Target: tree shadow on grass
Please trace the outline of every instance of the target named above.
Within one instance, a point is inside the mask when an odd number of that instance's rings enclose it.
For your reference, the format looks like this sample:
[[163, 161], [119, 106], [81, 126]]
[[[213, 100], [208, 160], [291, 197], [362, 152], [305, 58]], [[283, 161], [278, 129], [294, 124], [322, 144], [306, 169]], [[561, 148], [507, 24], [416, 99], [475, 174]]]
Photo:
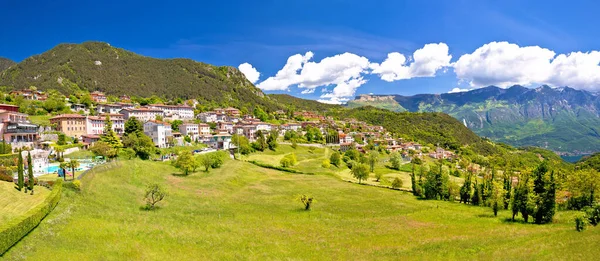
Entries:
[[173, 173], [170, 175], [178, 177], [186, 177], [190, 175], [191, 174], [186, 175], [182, 173]]
[[477, 217], [482, 218], [493, 218], [497, 217], [492, 214], [494, 213], [487, 213], [485, 214], [480, 214], [476, 215]]
[[521, 218], [515, 218], [514, 222], [512, 219], [513, 218], [507, 218], [509, 217], [505, 218], [504, 218], [500, 220], [504, 223], [509, 223], [524, 224], [528, 224], [530, 223], [526, 222]]
[[162, 208], [159, 206], [155, 206], [152, 208], [146, 205], [142, 205], [144, 206], [140, 206], [139, 209], [141, 211], [148, 212], [157, 211], [158, 211]]

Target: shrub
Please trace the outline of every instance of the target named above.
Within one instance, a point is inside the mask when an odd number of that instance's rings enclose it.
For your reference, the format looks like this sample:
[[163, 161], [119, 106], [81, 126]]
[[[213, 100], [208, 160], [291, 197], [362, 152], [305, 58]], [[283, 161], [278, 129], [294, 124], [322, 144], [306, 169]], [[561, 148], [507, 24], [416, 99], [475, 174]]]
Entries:
[[280, 162], [281, 166], [286, 168], [289, 167], [293, 166], [297, 164], [297, 159], [295, 154], [293, 153], [291, 153], [282, 158]]
[[330, 165], [330, 160], [328, 159], [326, 159], [322, 161], [322, 167], [328, 169], [330, 168], [331, 164]]
[[378, 172], [380, 173], [375, 173], [375, 177], [377, 182], [379, 182], [383, 176], [383, 173], [382, 173]]
[[5, 173], [0, 172], [0, 181], [13, 182], [14, 182], [14, 181], [13, 177]]
[[391, 185], [393, 187], [391, 188], [397, 189], [401, 188], [403, 186], [403, 182], [400, 178], [396, 177], [393, 181]]
[[81, 191], [81, 182], [80, 180], [76, 180], [72, 182], [73, 186], [73, 188], [77, 191]]
[[578, 216], [574, 219], [575, 223], [575, 226], [576, 230], [580, 232], [586, 229], [587, 225], [587, 220], [582, 216]]
[[57, 181], [50, 195], [40, 204], [27, 212], [21, 216], [1, 225], [0, 226], [0, 256], [38, 225], [44, 217], [50, 213], [58, 203], [61, 197], [62, 185], [62, 180], [57, 180]]
[[600, 222], [600, 204], [597, 204], [591, 207], [584, 207], [585, 217], [591, 225], [595, 226], [599, 224]]

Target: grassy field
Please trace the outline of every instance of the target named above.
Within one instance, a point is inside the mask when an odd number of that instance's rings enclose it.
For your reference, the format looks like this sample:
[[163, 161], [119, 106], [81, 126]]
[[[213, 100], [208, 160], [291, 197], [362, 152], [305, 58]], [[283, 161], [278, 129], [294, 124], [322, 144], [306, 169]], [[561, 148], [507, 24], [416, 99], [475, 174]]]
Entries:
[[48, 195], [49, 195], [50, 191], [44, 187], [36, 186], [34, 189], [34, 195], [26, 194], [22, 191], [16, 191], [14, 183], [8, 182], [0, 181], [0, 223], [3, 223], [23, 214], [45, 200]]
[[[2, 257], [11, 260], [237, 260], [308, 259], [319, 260], [484, 259], [594, 259], [599, 253], [600, 228], [592, 228], [582, 233], [574, 231], [571, 212], [558, 212], [554, 224], [541, 226], [508, 222], [509, 211], [501, 211], [498, 217], [493, 217], [491, 209], [446, 202], [417, 200], [409, 193], [344, 182], [329, 175], [297, 175], [261, 168], [248, 163], [228, 159], [223, 167], [208, 173], [199, 172], [183, 178], [167, 163], [136, 160], [115, 162], [98, 167], [83, 178], [83, 190], [80, 194], [67, 191], [55, 210], [30, 234]], [[149, 212], [141, 210], [144, 187], [153, 181], [166, 187], [170, 193], [158, 210]], [[312, 211], [304, 211], [296, 198], [303, 193], [314, 195], [316, 202]]]
[[31, 123], [39, 125], [48, 126], [50, 125], [50, 117], [51, 119], [52, 115], [32, 115], [28, 117], [30, 118], [28, 119], [32, 122]]

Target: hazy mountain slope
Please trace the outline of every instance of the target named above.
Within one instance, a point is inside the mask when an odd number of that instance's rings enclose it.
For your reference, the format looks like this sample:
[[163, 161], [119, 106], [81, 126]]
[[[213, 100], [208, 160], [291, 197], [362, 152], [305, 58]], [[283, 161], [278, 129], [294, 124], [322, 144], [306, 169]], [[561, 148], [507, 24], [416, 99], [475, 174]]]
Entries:
[[[547, 86], [531, 89], [520, 86], [516, 86], [506, 89], [491, 86], [467, 92], [443, 94], [424, 94], [412, 96], [392, 96], [398, 107], [414, 112], [444, 112], [449, 114], [465, 124], [479, 135], [518, 146], [531, 145], [545, 147], [557, 151], [574, 153], [596, 151], [600, 150], [600, 99], [595, 95], [586, 91], [572, 89], [567, 87], [554, 89]], [[348, 104], [351, 108], [367, 100], [379, 100], [369, 95], [361, 95]], [[391, 102], [390, 95], [385, 95], [385, 102], [371, 102], [370, 105], [382, 108], [389, 108]]]
[[16, 64], [15, 62], [7, 58], [0, 57], [0, 72], [1, 72], [7, 69], [11, 66]]

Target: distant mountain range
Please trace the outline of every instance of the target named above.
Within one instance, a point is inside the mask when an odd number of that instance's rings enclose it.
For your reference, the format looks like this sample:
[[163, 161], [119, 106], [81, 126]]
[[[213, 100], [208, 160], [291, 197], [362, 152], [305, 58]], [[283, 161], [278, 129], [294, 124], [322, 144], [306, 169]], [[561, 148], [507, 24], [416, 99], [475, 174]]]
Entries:
[[457, 119], [479, 135], [516, 146], [536, 146], [560, 152], [576, 154], [600, 151], [600, 97], [590, 92], [567, 87], [561, 88], [551, 88], [547, 86], [542, 86], [532, 89], [517, 85], [506, 89], [493, 86], [472, 90], [467, 92], [438, 94], [423, 94], [411, 96], [391, 95], [361, 95], [347, 103], [348, 107], [372, 106], [396, 111], [425, 112], [444, 112]]
[[15, 62], [11, 60], [6, 58], [0, 57], [0, 72], [1, 72], [7, 69], [11, 66], [16, 64]]

